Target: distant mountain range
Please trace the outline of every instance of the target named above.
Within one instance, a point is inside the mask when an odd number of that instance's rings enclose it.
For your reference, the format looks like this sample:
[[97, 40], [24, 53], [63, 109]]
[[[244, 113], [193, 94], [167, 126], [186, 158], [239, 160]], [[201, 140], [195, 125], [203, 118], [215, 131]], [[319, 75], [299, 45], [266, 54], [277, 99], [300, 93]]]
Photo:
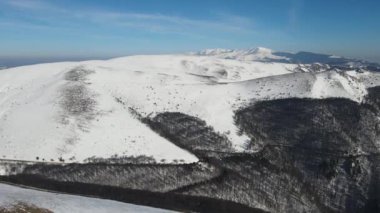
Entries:
[[[256, 47], [258, 48], [242, 49], [224, 49], [220, 48], [214, 49], [208, 49], [190, 53], [191, 55], [210, 56], [226, 59], [234, 59], [244, 61], [250, 61], [271, 62], [295, 64], [319, 64], [328, 65], [328, 69], [334, 69], [349, 70], [353, 68], [375, 71], [380, 71], [380, 64], [364, 60], [348, 58], [332, 55], [309, 52], [302, 51], [295, 53], [277, 51], [262, 47]], [[34, 58], [24, 58], [26, 57], [19, 58], [11, 57], [1, 58], [0, 56], [0, 69], [3, 69], [7, 67], [13, 67], [36, 64], [57, 62], [74, 61], [97, 60], [103, 60], [107, 58], [101, 57], [82, 57], [78, 58], [74, 57], [64, 57], [40, 58], [42, 57]]]
[[285, 52], [279, 52], [269, 49], [261, 47], [250, 49], [238, 50], [240, 49], [209, 49], [198, 52], [193, 54], [197, 55], [210, 56], [227, 59], [234, 59], [244, 61], [250, 61], [273, 62], [281, 63], [302, 64], [323, 64], [327, 65], [332, 69], [340, 69], [344, 70], [357, 69], [364, 69], [374, 71], [380, 71], [380, 66], [378, 63], [374, 63], [363, 60], [355, 59], [351, 59], [338, 56], [323, 54], [308, 52], [299, 52], [295, 53]]

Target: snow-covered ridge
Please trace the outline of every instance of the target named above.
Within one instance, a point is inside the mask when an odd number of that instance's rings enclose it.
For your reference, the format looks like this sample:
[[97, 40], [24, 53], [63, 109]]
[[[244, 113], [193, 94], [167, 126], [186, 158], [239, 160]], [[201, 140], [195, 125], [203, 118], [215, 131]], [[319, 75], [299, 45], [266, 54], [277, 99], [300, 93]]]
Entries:
[[[297, 71], [298, 64], [286, 63], [270, 63], [220, 58], [211, 56], [185, 55], [152, 55], [150, 56], [132, 56], [103, 61], [92, 61], [44, 64], [7, 69], [0, 71], [0, 147], [0, 159], [33, 161], [72, 162], [84, 162], [90, 158], [104, 158], [130, 156], [150, 156], [158, 161], [189, 163], [198, 161], [194, 155], [180, 148], [151, 130], [150, 128], [138, 120], [131, 110], [143, 116], [152, 116], [164, 112], [180, 112], [200, 118], [221, 134], [225, 135], [233, 144], [236, 151], [243, 151], [244, 144], [249, 139], [244, 135], [238, 135], [233, 119], [234, 111], [253, 101], [292, 97], [309, 97], [313, 98], [344, 97], [360, 102], [366, 93], [366, 87], [380, 85], [378, 74], [372, 72], [342, 71], [328, 71], [316, 73]], [[271, 51], [259, 49], [261, 55], [269, 55]]]
[[299, 52], [295, 53], [275, 51], [267, 48], [259, 47], [258, 48], [246, 49], [209, 49], [193, 53], [190, 55], [209, 56], [218, 58], [229, 59], [233, 59], [243, 61], [256, 61], [272, 63], [276, 63], [305, 64], [322, 64], [331, 66], [331, 67], [345, 70], [354, 69], [362, 69], [374, 71], [380, 71], [380, 65], [376, 63], [372, 63], [367, 61], [355, 59], [346, 58], [339, 56], [326, 54], [322, 54], [307, 52]]
[[201, 51], [197, 53], [192, 53], [196, 55], [207, 56], [212, 56], [220, 58], [229, 59], [234, 59], [244, 61], [261, 61], [268, 62], [272, 60], [281, 60], [286, 61], [290, 59], [281, 56], [277, 56], [273, 54], [273, 50], [267, 48], [261, 47], [257, 47], [259, 48], [255, 48], [243, 50], [221, 49], [209, 49]]

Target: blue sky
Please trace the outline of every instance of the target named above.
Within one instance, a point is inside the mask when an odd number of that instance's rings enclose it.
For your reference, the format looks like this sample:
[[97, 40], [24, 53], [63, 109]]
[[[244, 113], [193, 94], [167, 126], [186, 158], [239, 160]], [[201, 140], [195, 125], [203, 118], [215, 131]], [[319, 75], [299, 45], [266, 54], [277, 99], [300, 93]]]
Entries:
[[38, 0], [0, 0], [0, 57], [109, 57], [133, 54], [148, 54], [186, 52], [209, 48], [248, 48], [260, 46], [283, 51], [297, 51], [301, 50], [340, 55], [380, 62], [380, 0], [186, 0]]

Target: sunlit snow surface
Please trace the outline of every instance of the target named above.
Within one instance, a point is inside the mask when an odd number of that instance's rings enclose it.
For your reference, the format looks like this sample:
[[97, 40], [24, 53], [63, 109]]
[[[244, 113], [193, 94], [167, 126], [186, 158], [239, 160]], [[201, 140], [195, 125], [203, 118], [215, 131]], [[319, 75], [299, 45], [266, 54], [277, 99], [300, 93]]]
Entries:
[[106, 212], [119, 213], [134, 213], [138, 212], [151, 213], [156, 213], [173, 212], [171, 211], [130, 204], [107, 200], [77, 196], [55, 193], [40, 191], [13, 186], [0, 183], [0, 208], [11, 208], [13, 205], [18, 203], [31, 204], [40, 208], [47, 209], [55, 213], [67, 213], [71, 212], [84, 213], [102, 213]]
[[233, 118], [234, 110], [254, 101], [261, 100], [294, 97], [324, 98], [329, 97], [345, 97], [359, 102], [366, 93], [366, 87], [378, 84], [378, 74], [366, 72], [360, 73], [353, 71], [345, 73], [330, 72], [314, 73], [294, 73], [295, 64], [270, 63], [223, 59], [207, 56], [175, 55], [158, 55], [154, 56], [133, 56], [103, 61], [92, 61], [44, 64], [0, 70], [0, 154], [0, 158], [5, 159], [34, 161], [38, 159], [57, 162], [61, 156], [67, 162], [82, 162], [89, 157], [133, 156], [142, 155], [151, 156], [158, 161], [164, 159], [168, 162], [184, 159], [184, 163], [196, 162], [197, 158], [154, 132], [138, 120], [131, 109], [143, 116], [151, 116], [163, 112], [180, 112], [200, 118], [221, 134], [225, 134], [231, 141], [237, 151], [243, 151], [243, 146], [248, 138], [238, 134]]

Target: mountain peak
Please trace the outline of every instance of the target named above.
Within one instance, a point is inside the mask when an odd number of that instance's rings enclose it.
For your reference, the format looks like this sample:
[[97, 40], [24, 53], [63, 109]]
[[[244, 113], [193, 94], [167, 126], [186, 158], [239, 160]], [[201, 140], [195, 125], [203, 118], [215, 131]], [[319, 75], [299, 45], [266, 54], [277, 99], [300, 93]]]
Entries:
[[233, 52], [235, 50], [230, 49], [216, 48], [214, 49], [208, 49], [202, 50], [198, 52], [194, 53], [197, 55], [202, 55], [213, 56], [222, 54], [227, 53]]
[[274, 51], [268, 48], [262, 47], [257, 47], [255, 48], [248, 49], [247, 53], [248, 52], [250, 53], [263, 54], [270, 54]]

